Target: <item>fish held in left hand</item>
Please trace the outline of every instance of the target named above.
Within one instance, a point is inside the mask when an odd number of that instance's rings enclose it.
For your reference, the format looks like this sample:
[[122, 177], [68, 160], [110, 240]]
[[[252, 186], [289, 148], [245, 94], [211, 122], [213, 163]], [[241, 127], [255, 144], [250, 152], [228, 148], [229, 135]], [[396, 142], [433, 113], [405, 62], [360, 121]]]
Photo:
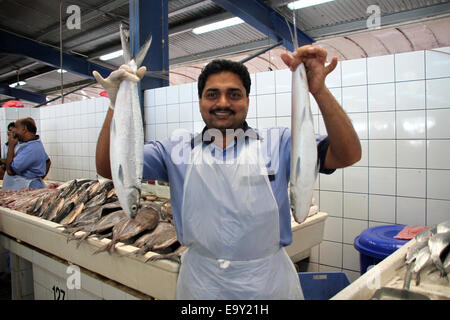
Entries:
[[[124, 79], [120, 84], [115, 103], [114, 114], [111, 122], [110, 137], [110, 157], [111, 173], [115, 191], [125, 214], [130, 218], [134, 218], [138, 212], [140, 203], [142, 172], [143, 174], [143, 155], [144, 139], [143, 126], [137, 82], [128, 79]], [[125, 62], [135, 73], [141, 64], [151, 44], [151, 36], [142, 47], [136, 57], [132, 58], [129, 51], [129, 45], [122, 25], [120, 31], [121, 40]]]

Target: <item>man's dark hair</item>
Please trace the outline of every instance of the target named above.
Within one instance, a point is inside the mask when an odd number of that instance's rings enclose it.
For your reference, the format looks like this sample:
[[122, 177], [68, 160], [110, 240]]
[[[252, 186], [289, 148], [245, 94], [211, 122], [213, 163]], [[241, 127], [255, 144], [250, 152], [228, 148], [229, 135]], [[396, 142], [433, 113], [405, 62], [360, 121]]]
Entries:
[[20, 120], [20, 123], [28, 129], [26, 130], [33, 134], [36, 134], [37, 130], [34, 120], [32, 118], [28, 117]]
[[7, 127], [7, 130], [10, 131], [10, 129], [15, 127], [15, 122], [10, 122]]
[[242, 63], [229, 60], [221, 59], [215, 59], [205, 66], [202, 71], [198, 79], [198, 94], [200, 99], [206, 83], [209, 76], [215, 74], [226, 71], [231, 72], [239, 76], [241, 80], [246, 91], [246, 95], [249, 96], [250, 92], [251, 81], [249, 73], [247, 67]]

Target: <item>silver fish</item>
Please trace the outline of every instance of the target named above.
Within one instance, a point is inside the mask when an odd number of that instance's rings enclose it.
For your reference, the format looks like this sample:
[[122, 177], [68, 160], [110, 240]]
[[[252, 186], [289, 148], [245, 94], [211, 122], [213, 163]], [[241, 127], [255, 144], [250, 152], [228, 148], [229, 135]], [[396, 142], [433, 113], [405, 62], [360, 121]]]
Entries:
[[420, 281], [420, 272], [424, 269], [429, 266], [433, 263], [430, 252], [428, 246], [421, 249], [418, 254], [416, 260], [413, 270], [413, 271], [416, 275], [416, 285], [419, 285]]
[[439, 233], [443, 233], [450, 232], [450, 220], [446, 221], [445, 221], [438, 224], [436, 228], [436, 232]]
[[[111, 122], [110, 137], [110, 156], [111, 172], [115, 190], [123, 210], [128, 217], [133, 218], [138, 214], [141, 191], [141, 184], [143, 168], [143, 156], [144, 138], [143, 127], [138, 89], [137, 83], [130, 80], [125, 80], [120, 83], [115, 104], [114, 114]], [[139, 52], [136, 57], [132, 59], [130, 55], [128, 42], [125, 37], [124, 29], [121, 24], [120, 33], [124, 60], [135, 72], [141, 64], [151, 44], [151, 37], [144, 45]]]
[[292, 104], [291, 127], [291, 147], [290, 170], [290, 204], [294, 218], [297, 223], [303, 222], [308, 216], [312, 201], [313, 191], [313, 187], [318, 173], [317, 160], [317, 148], [313, 123], [313, 119], [310, 104], [309, 90], [305, 67], [303, 63], [292, 74]]
[[430, 253], [431, 259], [432, 261], [440, 272], [443, 277], [446, 273], [441, 258], [440, 259], [441, 254], [445, 252], [446, 248], [450, 245], [450, 231], [445, 233], [438, 233], [434, 235], [430, 238], [428, 242], [428, 246]]

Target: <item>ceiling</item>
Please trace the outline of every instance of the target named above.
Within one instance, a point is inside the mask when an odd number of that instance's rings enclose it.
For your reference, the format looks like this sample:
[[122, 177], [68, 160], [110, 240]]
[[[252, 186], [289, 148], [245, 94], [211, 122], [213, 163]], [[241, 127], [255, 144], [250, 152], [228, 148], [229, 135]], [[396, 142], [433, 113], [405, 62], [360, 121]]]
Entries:
[[[450, 1], [434, 0], [336, 0], [327, 3], [295, 11], [297, 27], [313, 39], [316, 45], [326, 48], [330, 56], [336, 56], [341, 60], [351, 59], [450, 46]], [[259, 31], [246, 23], [199, 35], [193, 33], [192, 28], [234, 16], [211, 0], [168, 0], [170, 85], [196, 81], [203, 66], [213, 58], [218, 57], [240, 60], [273, 46], [275, 42]], [[81, 30], [62, 28], [62, 44], [63, 52], [112, 69], [123, 63], [122, 57], [104, 62], [99, 60], [100, 56], [120, 49], [119, 26], [121, 22], [129, 23], [129, 0], [84, 0], [75, 2], [81, 8], [82, 26]], [[60, 40], [59, 0], [0, 0], [0, 32], [7, 32], [59, 50]], [[0, 84], [10, 84], [19, 80], [26, 80], [27, 84], [22, 89], [46, 95], [48, 99], [57, 98], [61, 92], [61, 74], [54, 68], [29, 58], [2, 54], [0, 42]], [[96, 84], [90, 85], [91, 80], [66, 71], [62, 79], [64, 92], [72, 91], [81, 86], [85, 87], [65, 97], [65, 102], [96, 97], [102, 89]], [[279, 56], [286, 49], [280, 46], [259, 55], [246, 63], [250, 73], [286, 68]], [[259, 0], [292, 22], [294, 13], [285, 5], [292, 1], [278, 0]], [[373, 3], [379, 7], [381, 16], [380, 27], [368, 29], [367, 21], [372, 12], [366, 12]], [[12, 98], [0, 94], [0, 103]], [[62, 21], [66, 21], [69, 15], [63, 10]], [[62, 1], [63, 9], [71, 4], [66, 1]], [[23, 101], [26, 106], [37, 105]], [[60, 104], [61, 100], [57, 99], [52, 104]]]

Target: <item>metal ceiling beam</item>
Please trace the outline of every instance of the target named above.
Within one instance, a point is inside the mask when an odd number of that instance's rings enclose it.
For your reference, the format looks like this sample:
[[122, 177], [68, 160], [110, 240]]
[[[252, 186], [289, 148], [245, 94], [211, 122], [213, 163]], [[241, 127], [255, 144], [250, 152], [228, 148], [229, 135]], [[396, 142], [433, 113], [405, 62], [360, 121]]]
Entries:
[[[391, 27], [394, 25], [405, 23], [414, 23], [418, 20], [425, 20], [439, 16], [450, 15], [450, 2], [440, 4], [404, 11], [386, 15], [381, 15], [381, 28]], [[337, 36], [348, 33], [360, 31], [369, 31], [366, 24], [368, 19], [361, 19], [361, 20], [324, 27], [308, 30], [307, 32], [309, 36], [315, 39], [332, 36]]]
[[200, 53], [182, 57], [170, 59], [170, 65], [171, 67], [188, 63], [192, 63], [197, 61], [208, 60], [217, 57], [229, 55], [236, 55], [255, 50], [259, 50], [281, 44], [271, 40], [265, 39], [248, 43], [240, 44], [223, 48], [207, 51]]
[[[59, 68], [60, 61], [59, 58], [59, 51], [47, 46], [42, 45], [33, 41], [26, 39], [4, 32], [0, 31], [0, 51], [6, 54], [24, 56], [34, 60], [39, 61], [44, 64]], [[107, 77], [111, 72], [112, 70], [85, 60], [84, 59], [63, 53], [64, 69], [80, 76], [93, 79], [92, 71], [97, 70], [103, 77]]]
[[[151, 1], [145, 0], [130, 0], [130, 18], [129, 22], [130, 30], [130, 44], [132, 55], [136, 55], [141, 47], [151, 34], [152, 37], [152, 43], [147, 55], [142, 64], [146, 66], [148, 70], [155, 71], [169, 71], [169, 58], [168, 21], [168, 0], [155, 0]], [[161, 87], [170, 85], [167, 80], [159, 79], [153, 77], [145, 76], [140, 83], [141, 89], [143, 90]]]
[[[284, 46], [293, 52], [294, 47], [290, 36], [289, 27], [293, 30], [293, 25], [289, 22], [287, 22], [285, 18], [273, 9], [261, 1], [255, 0], [248, 0], [244, 1], [240, 0], [211, 0], [215, 3], [245, 21], [245, 22], [277, 42], [282, 41]], [[297, 28], [296, 28], [299, 45], [311, 44], [313, 41], [310, 37]]]
[[42, 103], [46, 101], [46, 96], [40, 94], [25, 90], [16, 88], [12, 88], [7, 84], [0, 84], [0, 94], [1, 94], [16, 98], [18, 100], [24, 100], [35, 103]]

